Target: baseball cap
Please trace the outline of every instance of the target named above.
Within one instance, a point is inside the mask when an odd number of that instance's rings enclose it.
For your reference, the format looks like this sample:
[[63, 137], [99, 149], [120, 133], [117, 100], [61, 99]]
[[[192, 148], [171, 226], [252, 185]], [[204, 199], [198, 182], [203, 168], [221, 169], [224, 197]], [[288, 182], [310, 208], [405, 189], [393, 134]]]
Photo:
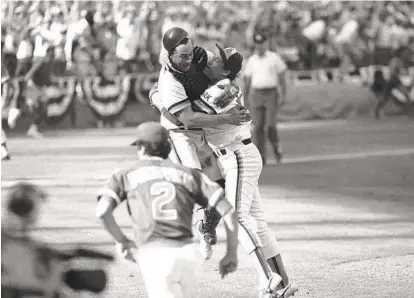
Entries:
[[136, 136], [135, 141], [130, 146], [135, 146], [141, 142], [151, 143], [158, 148], [164, 145], [169, 142], [169, 136], [168, 132], [160, 123], [156, 122], [144, 122], [138, 126], [136, 132]]
[[263, 44], [267, 39], [267, 37], [263, 34], [259, 33], [255, 33], [257, 34], [254, 34], [253, 39], [254, 43], [259, 44]]
[[220, 53], [221, 58], [222, 58], [225, 68], [236, 74], [240, 71], [242, 67], [243, 57], [237, 50], [236, 48], [228, 47], [224, 49], [218, 44], [216, 42], [216, 47], [217, 47]]

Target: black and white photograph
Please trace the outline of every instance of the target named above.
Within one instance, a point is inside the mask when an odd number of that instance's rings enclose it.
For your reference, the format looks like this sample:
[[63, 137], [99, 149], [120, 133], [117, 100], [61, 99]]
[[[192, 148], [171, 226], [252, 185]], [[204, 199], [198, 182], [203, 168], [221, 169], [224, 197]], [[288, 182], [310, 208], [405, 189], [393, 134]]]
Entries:
[[1, 298], [59, 298], [82, 297], [125, 298], [365, 298], [414, 297], [414, 1], [247, 1], [53, 0], [1, 0]]

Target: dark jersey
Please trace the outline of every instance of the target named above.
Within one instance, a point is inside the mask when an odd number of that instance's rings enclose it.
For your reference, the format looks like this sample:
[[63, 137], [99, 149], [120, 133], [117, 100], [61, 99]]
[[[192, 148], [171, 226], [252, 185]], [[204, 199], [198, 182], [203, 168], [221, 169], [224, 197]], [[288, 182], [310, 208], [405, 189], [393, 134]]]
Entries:
[[203, 72], [207, 62], [207, 55], [204, 49], [200, 48], [202, 47], [195, 46], [193, 50], [194, 57], [193, 62], [189, 71], [184, 73], [175, 71], [172, 69], [170, 70], [173, 75], [183, 86], [185, 90], [189, 100], [192, 102], [200, 97], [209, 86], [210, 82]]
[[190, 169], [166, 160], [158, 159], [141, 160], [134, 163], [130, 166], [115, 173], [111, 176], [99, 193], [98, 198], [104, 195], [113, 198], [118, 204], [127, 201], [128, 211], [133, 222], [134, 233], [137, 243], [141, 244], [158, 238], [179, 239], [187, 239], [192, 237], [192, 218], [193, 208], [196, 203], [204, 207], [215, 207], [218, 201], [224, 198], [224, 193], [221, 187], [207, 178], [207, 176], [197, 169]]

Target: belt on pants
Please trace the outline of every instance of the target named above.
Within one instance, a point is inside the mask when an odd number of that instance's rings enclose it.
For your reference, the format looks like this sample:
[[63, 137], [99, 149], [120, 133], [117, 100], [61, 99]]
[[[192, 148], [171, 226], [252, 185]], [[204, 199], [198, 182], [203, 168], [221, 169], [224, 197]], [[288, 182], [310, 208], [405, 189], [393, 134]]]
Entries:
[[168, 130], [174, 132], [191, 131], [203, 131], [203, 129], [201, 128], [188, 128], [182, 127], [179, 127], [170, 129]]
[[[216, 157], [224, 156], [225, 155], [230, 152], [229, 150], [225, 148], [220, 148], [222, 149], [217, 149], [213, 150]], [[252, 139], [250, 138], [248, 138], [241, 141], [241, 143], [243, 143], [245, 145], [251, 144], [252, 143]]]

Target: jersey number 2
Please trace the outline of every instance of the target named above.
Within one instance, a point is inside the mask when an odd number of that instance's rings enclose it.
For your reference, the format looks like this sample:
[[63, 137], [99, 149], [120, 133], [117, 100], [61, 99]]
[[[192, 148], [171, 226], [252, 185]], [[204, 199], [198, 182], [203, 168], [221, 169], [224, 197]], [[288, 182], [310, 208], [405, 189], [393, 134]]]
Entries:
[[155, 197], [152, 203], [152, 214], [154, 219], [159, 220], [175, 220], [178, 218], [177, 214], [177, 210], [173, 208], [163, 208], [168, 204], [174, 200], [176, 196], [176, 191], [175, 187], [172, 183], [168, 182], [157, 182], [151, 185], [150, 194]]

